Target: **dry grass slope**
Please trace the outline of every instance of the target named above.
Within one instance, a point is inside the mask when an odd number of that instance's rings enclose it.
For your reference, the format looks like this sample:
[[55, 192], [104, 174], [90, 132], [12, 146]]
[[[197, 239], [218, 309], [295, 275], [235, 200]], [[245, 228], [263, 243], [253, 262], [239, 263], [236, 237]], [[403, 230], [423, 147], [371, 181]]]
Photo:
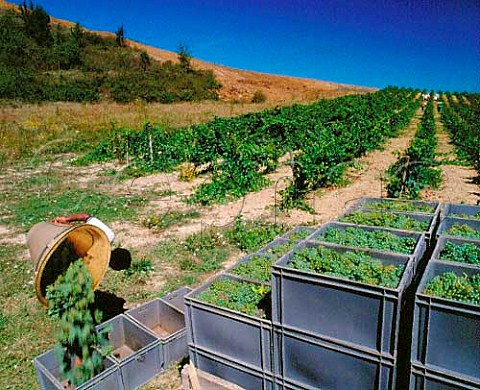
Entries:
[[[211, 63], [194, 58], [192, 62], [196, 68], [212, 70], [215, 76], [222, 86], [219, 92], [220, 100], [232, 102], [250, 102], [255, 92], [260, 90], [266, 96], [268, 103], [281, 105], [297, 102], [311, 102], [323, 98], [333, 98], [349, 94], [373, 92], [375, 88], [348, 85], [310, 79], [267, 74], [237, 69]], [[146, 51], [152, 57], [160, 61], [177, 61], [177, 53], [153, 47], [127, 39], [127, 45]], [[0, 8], [17, 9], [17, 5], [0, 0]], [[71, 27], [74, 23], [52, 17], [52, 22]], [[96, 31], [96, 33], [113, 37], [113, 33]]]
[[[194, 58], [193, 63], [197, 68], [212, 70], [216, 78], [222, 85], [219, 93], [221, 100], [232, 101], [249, 102], [256, 90], [264, 93], [268, 101], [278, 104], [287, 104], [297, 102], [311, 102], [323, 98], [332, 98], [355, 93], [367, 93], [377, 90], [372, 88], [354, 86], [310, 79], [276, 75], [242, 70], [206, 62]], [[176, 53], [158, 49], [132, 41], [128, 41], [129, 45], [147, 51], [149, 55], [161, 61], [176, 61]]]

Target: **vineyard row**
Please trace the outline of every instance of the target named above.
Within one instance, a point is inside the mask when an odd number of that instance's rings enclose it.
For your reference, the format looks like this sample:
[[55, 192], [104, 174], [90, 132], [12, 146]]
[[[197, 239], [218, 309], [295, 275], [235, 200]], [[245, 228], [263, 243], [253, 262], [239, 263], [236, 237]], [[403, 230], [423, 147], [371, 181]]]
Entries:
[[442, 120], [451, 137], [452, 142], [457, 148], [457, 152], [460, 158], [472, 164], [480, 175], [480, 95], [476, 94], [464, 94], [459, 96], [462, 98], [455, 101], [452, 95], [447, 94], [448, 104], [442, 111]]
[[216, 118], [208, 123], [195, 125], [177, 130], [170, 130], [160, 127], [152, 127], [147, 123], [142, 131], [116, 129], [111, 138], [102, 142], [91, 152], [81, 158], [78, 163], [84, 164], [118, 159], [129, 162], [128, 169], [141, 176], [155, 171], [171, 171], [183, 163], [188, 163], [195, 173], [210, 173], [211, 181], [199, 185], [190, 200], [195, 203], [208, 204], [235, 199], [264, 187], [268, 182], [265, 175], [275, 170], [283, 156], [290, 154], [293, 176], [291, 183], [283, 192], [283, 206], [289, 207], [302, 201], [308, 192], [340, 181], [346, 168], [356, 158], [381, 146], [386, 139], [394, 136], [409, 123], [419, 104], [415, 99], [417, 90], [390, 87], [367, 95], [352, 95], [330, 100], [322, 100], [309, 105], [300, 105], [271, 109], [234, 118]]
[[388, 179], [387, 190], [388, 196], [394, 198], [402, 197], [410, 199], [419, 199], [420, 191], [426, 187], [437, 188], [441, 182], [441, 173], [436, 167], [435, 155], [438, 143], [438, 139], [436, 135], [436, 125], [434, 117], [434, 102], [432, 98], [428, 103], [423, 114], [421, 122], [413, 140], [405, 153], [398, 158], [398, 160], [387, 169], [387, 175]]

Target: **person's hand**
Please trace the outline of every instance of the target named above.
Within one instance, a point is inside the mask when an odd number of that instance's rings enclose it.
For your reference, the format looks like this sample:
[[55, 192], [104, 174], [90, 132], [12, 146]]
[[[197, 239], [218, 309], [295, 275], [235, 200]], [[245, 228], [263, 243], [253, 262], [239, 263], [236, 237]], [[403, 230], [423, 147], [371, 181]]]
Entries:
[[78, 213], [73, 215], [65, 216], [61, 216], [57, 217], [52, 220], [52, 223], [66, 224], [71, 225], [73, 221], [74, 222], [86, 222], [90, 217], [91, 216], [87, 213]]
[[60, 216], [55, 218], [51, 221], [52, 223], [65, 224], [69, 224], [70, 222], [69, 218], [68, 217]]

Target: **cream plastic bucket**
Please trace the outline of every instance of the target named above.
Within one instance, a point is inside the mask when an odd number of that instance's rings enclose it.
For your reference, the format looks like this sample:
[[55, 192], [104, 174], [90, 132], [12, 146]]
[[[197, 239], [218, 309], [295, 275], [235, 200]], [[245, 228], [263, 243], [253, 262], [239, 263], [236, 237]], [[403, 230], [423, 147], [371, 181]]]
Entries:
[[110, 260], [111, 250], [111, 245], [105, 233], [99, 228], [95, 226], [87, 224], [73, 225], [68, 225], [45, 222], [40, 222], [32, 227], [27, 236], [27, 243], [32, 261], [35, 263], [35, 286], [36, 294], [39, 300], [43, 305], [48, 306], [48, 302], [45, 297], [46, 287], [50, 284], [54, 282], [64, 269], [58, 269], [51, 259], [52, 255], [65, 240], [69, 242], [78, 256], [75, 258], [81, 258], [92, 277], [93, 281], [93, 288], [96, 289], [103, 278]]

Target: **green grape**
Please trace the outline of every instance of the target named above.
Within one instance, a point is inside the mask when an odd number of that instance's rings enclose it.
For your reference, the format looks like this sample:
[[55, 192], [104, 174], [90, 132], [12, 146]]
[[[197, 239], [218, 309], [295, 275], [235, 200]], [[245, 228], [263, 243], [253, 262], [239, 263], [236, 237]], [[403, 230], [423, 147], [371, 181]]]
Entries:
[[315, 248], [306, 248], [295, 252], [287, 265], [293, 268], [337, 277], [390, 288], [396, 288], [399, 284], [404, 268], [403, 264], [399, 266], [385, 265], [380, 261], [362, 252], [350, 251], [343, 252], [320, 246]]

